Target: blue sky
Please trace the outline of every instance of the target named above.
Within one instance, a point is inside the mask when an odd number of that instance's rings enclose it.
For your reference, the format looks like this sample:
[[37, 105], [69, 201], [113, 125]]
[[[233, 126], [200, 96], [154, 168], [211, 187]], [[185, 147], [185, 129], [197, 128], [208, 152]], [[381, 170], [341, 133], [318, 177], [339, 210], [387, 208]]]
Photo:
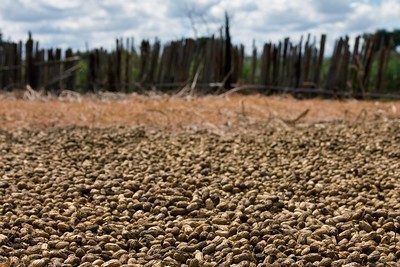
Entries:
[[143, 38], [153, 39], [157, 37], [163, 42], [184, 37], [190, 37], [217, 34], [223, 22], [224, 10], [228, 11], [231, 18], [231, 31], [234, 43], [243, 43], [247, 48], [251, 47], [254, 38], [259, 48], [263, 43], [271, 41], [276, 42], [288, 36], [297, 41], [302, 34], [310, 33], [318, 36], [322, 33], [328, 33], [328, 42], [346, 34], [352, 37], [364, 32], [371, 32], [379, 28], [400, 28], [400, 0], [261, 0], [257, 1], [247, 0], [99, 0], [2, 0], [0, 11], [0, 28], [5, 39], [17, 40], [26, 39], [28, 31], [32, 31], [34, 38], [40, 41], [41, 47], [71, 47], [75, 49], [85, 49], [86, 41], [91, 48], [102, 46], [108, 48], [114, 47], [115, 37], [134, 37], [137, 42]]

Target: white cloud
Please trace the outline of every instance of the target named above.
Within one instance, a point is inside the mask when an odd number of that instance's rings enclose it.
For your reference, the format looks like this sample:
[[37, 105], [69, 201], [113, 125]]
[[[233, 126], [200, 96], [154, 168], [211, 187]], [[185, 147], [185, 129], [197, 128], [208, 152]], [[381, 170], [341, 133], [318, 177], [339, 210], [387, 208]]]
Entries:
[[381, 16], [379, 16], [380, 22], [380, 27], [386, 27], [390, 29], [392, 29], [397, 26], [399, 29], [400, 27], [400, 0], [382, 0], [382, 4], [380, 8], [380, 10]]
[[[347, 35], [351, 37], [364, 32], [371, 32], [380, 28], [392, 29], [400, 26], [400, 0], [340, 0], [332, 1], [310, 0], [190, 0], [100, 0], [61, 0], [57, 1], [47, 0], [3, 0], [0, 12], [0, 26], [4, 37], [15, 40], [26, 39], [28, 31], [32, 31], [34, 38], [40, 41], [42, 46], [48, 47], [59, 46], [70, 46], [77, 49], [84, 49], [86, 40], [91, 47], [102, 47], [110, 48], [114, 45], [116, 37], [135, 37], [136, 43], [143, 38], [152, 39], [159, 37], [163, 42], [179, 38], [194, 36], [193, 26], [195, 26], [198, 35], [218, 34], [224, 19], [224, 12], [228, 10], [231, 20], [232, 40], [237, 43], [243, 43], [249, 50], [254, 38], [259, 47], [270, 41], [276, 42], [288, 36], [297, 41], [301, 35], [327, 33], [329, 42], [340, 36]], [[188, 16], [192, 16], [192, 24]]]

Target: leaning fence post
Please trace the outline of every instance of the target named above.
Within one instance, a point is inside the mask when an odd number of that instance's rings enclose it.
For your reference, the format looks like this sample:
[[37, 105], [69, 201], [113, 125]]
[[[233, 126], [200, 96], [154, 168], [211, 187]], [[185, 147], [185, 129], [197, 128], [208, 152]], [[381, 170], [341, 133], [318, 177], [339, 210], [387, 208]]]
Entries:
[[372, 68], [372, 64], [374, 59], [375, 53], [376, 40], [377, 36], [375, 35], [367, 39], [367, 43], [363, 62], [364, 66], [363, 86], [366, 91], [368, 91], [369, 87], [370, 76]]
[[351, 82], [351, 87], [350, 92], [353, 96], [357, 96], [359, 92], [361, 87], [360, 80], [360, 75], [359, 73], [361, 68], [360, 64], [361, 64], [360, 60], [359, 51], [360, 36], [357, 36], [355, 40], [351, 62], [350, 68]]

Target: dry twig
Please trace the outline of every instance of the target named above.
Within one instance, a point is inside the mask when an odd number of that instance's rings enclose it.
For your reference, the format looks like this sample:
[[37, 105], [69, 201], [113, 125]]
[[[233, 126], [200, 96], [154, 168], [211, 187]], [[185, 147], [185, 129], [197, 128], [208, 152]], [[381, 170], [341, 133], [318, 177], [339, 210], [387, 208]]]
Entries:
[[299, 116], [294, 119], [290, 120], [282, 120], [286, 123], [292, 125], [296, 124], [296, 123], [307, 115], [310, 110], [311, 109], [306, 109], [306, 110], [302, 112]]

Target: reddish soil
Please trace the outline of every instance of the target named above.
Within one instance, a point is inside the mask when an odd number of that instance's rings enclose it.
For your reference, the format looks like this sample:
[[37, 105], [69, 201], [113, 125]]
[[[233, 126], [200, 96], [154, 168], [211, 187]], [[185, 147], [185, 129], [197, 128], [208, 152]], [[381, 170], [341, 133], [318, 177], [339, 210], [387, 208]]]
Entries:
[[105, 94], [81, 96], [76, 94], [68, 93], [59, 98], [14, 93], [0, 95], [0, 128], [6, 129], [15, 128], [37, 128], [54, 126], [59, 127], [74, 125], [94, 127], [129, 126], [136, 126], [140, 125], [178, 130], [191, 129], [197, 130], [206, 128], [214, 131], [253, 130], [262, 127], [271, 126], [281, 128], [288, 128], [300, 125], [334, 121], [361, 122], [369, 120], [382, 120], [394, 118], [400, 118], [400, 101], [386, 102], [346, 100], [326, 100], [318, 99], [298, 100], [288, 96], [266, 96], [256, 95], [246, 96], [242, 95], [189, 97], [182, 97], [159, 95], [150, 96], [113, 94]]

